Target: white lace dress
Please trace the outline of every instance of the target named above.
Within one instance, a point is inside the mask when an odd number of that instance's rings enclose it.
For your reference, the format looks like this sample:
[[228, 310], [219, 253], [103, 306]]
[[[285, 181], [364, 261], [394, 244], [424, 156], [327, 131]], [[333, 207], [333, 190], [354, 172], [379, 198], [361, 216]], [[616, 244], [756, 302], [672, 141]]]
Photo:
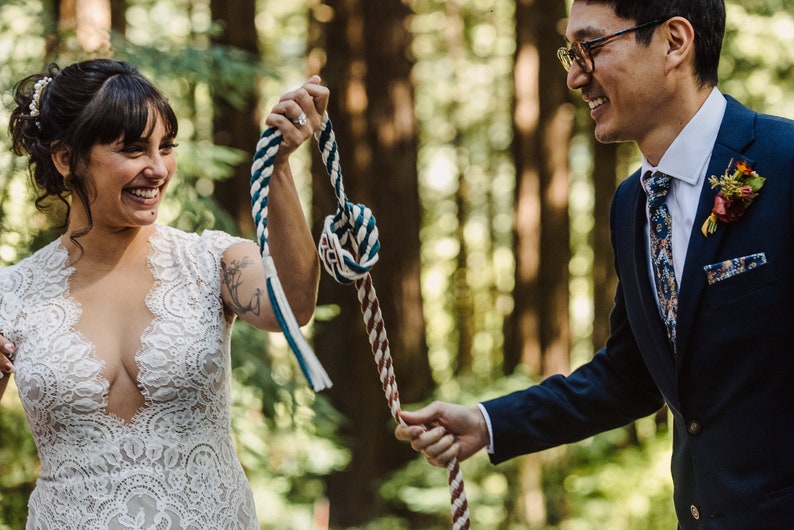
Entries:
[[57, 240], [16, 265], [0, 271], [0, 331], [17, 345], [16, 381], [41, 462], [40, 474], [29, 502], [28, 529], [64, 530], [179, 529], [201, 530], [224, 529], [259, 529], [252, 493], [233, 446], [230, 422], [230, 324], [224, 317], [220, 292], [220, 257], [225, 249], [241, 240], [217, 231], [206, 231], [200, 236], [160, 226], [150, 241], [149, 265], [156, 280], [146, 302], [154, 317], [144, 333], [136, 357], [145, 404], [128, 423], [105, 412], [109, 386], [92, 344], [74, 329], [82, 309], [70, 295], [69, 282], [72, 271], [65, 248]]

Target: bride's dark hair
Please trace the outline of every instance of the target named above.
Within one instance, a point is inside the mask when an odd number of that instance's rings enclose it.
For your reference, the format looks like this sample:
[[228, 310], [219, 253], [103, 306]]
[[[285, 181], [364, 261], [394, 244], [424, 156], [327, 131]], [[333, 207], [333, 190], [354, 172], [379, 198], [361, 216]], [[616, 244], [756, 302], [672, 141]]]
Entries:
[[[36, 206], [42, 211], [53, 197], [67, 205], [64, 226], [68, 223], [70, 207], [67, 197], [72, 194], [81, 202], [88, 216], [88, 226], [71, 235], [72, 240], [89, 232], [93, 225], [90, 206], [94, 187], [94, 183], [84, 169], [88, 165], [91, 148], [97, 144], [107, 144], [121, 139], [125, 143], [133, 143], [149, 133], [155, 122], [150, 113], [161, 120], [168, 136], [175, 137], [178, 127], [176, 116], [169, 102], [161, 92], [133, 66], [123, 62], [107, 59], [95, 59], [73, 64], [62, 69], [52, 63], [45, 72], [32, 75], [17, 83], [14, 93], [16, 105], [12, 112], [9, 125], [13, 152], [18, 155], [27, 155], [31, 178], [37, 191]], [[52, 155], [61, 149], [69, 149], [69, 175], [62, 175], [53, 163]], [[49, 77], [50, 81], [36, 95], [35, 84]], [[38, 113], [30, 111], [34, 96], [38, 96], [34, 106]]]

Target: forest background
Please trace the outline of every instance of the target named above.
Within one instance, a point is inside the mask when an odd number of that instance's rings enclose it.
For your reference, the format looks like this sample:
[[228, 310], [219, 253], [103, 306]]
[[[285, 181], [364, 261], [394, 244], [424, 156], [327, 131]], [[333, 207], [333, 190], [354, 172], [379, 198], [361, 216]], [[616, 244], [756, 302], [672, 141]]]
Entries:
[[[550, 373], [568, 373], [604, 343], [614, 287], [607, 213], [613, 188], [639, 164], [634, 146], [595, 144], [586, 107], [567, 88], [555, 51], [562, 44], [568, 4], [565, 0], [58, 0], [0, 0], [0, 121], [7, 124], [13, 83], [53, 62], [63, 65], [89, 57], [110, 56], [135, 64], [168, 95], [180, 116], [178, 181], [161, 210], [160, 221], [188, 230], [214, 228], [253, 237], [248, 185], [252, 155], [267, 111], [281, 94], [317, 72], [333, 93], [329, 109], [339, 144], [346, 189], [351, 201], [369, 205], [377, 219], [382, 248], [373, 275], [388, 333], [403, 407], [412, 408], [435, 398], [470, 404], [534, 383]], [[280, 334], [263, 334], [238, 323], [233, 337], [234, 431], [240, 457], [253, 485], [262, 529], [437, 529], [450, 528], [446, 470], [431, 467], [392, 437], [393, 424], [373, 362], [354, 290], [323, 276], [316, 319], [304, 329], [336, 385], [316, 396], [307, 386]], [[576, 444], [492, 466], [482, 452], [462, 464], [474, 529], [618, 530], [675, 528], [669, 473], [670, 441], [668, 414], [660, 414]], [[728, 24], [718, 87], [757, 110], [794, 118], [794, 10], [788, 0], [727, 0]], [[6, 127], [1, 128], [0, 162], [0, 263], [13, 264], [58, 235], [53, 216], [34, 212], [24, 162], [10, 154]], [[38, 463], [15, 390], [11, 385], [0, 407], [0, 530], [24, 528], [27, 498], [34, 484]], [[314, 145], [294, 156], [295, 174], [315, 235], [335, 208], [333, 192]]]

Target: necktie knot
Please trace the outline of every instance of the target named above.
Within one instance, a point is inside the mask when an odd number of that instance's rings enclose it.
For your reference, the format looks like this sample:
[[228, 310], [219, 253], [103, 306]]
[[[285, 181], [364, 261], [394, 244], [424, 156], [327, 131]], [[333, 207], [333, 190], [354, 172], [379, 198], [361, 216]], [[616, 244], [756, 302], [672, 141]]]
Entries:
[[662, 204], [665, 200], [671, 186], [672, 177], [658, 171], [654, 172], [648, 171], [643, 175], [642, 184], [646, 193], [649, 206], [656, 207]]

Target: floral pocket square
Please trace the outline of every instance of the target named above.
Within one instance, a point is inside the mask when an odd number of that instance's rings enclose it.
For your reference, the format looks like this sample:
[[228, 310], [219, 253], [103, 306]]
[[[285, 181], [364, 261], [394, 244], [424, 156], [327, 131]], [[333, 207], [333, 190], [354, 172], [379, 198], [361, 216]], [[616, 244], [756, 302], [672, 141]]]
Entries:
[[705, 266], [704, 268], [709, 286], [711, 285], [751, 270], [768, 263], [764, 252], [732, 259]]

